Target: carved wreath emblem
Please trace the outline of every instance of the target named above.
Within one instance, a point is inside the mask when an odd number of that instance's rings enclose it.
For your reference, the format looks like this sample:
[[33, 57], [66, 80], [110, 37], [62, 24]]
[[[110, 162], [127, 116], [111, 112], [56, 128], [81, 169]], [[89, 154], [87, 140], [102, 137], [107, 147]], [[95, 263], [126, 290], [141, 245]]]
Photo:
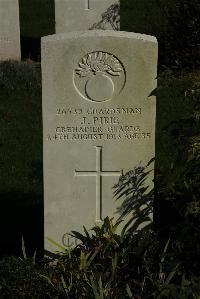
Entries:
[[119, 94], [123, 88], [125, 83], [125, 72], [122, 63], [112, 54], [100, 51], [89, 53], [82, 58], [74, 72], [74, 83], [77, 90], [80, 95], [84, 98], [93, 101], [97, 102], [101, 102], [112, 99], [114, 95]]
[[85, 58], [84, 56], [79, 64], [79, 68], [76, 69], [76, 73], [81, 77], [83, 77], [87, 76], [89, 72], [93, 72], [95, 74], [98, 72], [102, 72], [107, 73], [113, 76], [120, 76], [120, 72], [124, 71], [123, 70], [118, 60], [112, 55], [107, 53], [101, 52], [96, 52], [88, 54]]

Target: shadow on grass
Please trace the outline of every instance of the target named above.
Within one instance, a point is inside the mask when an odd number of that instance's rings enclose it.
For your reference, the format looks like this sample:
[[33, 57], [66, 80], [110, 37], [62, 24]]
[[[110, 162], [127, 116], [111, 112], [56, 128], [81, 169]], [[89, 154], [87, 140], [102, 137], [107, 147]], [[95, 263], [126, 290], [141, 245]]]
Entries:
[[42, 195], [27, 194], [15, 193], [0, 194], [1, 201], [0, 218], [0, 225], [1, 229], [0, 236], [0, 257], [7, 255], [13, 255], [22, 256], [22, 235], [25, 243], [26, 253], [28, 257], [33, 256], [34, 252], [37, 251], [37, 257], [42, 257], [43, 253], [43, 204]]

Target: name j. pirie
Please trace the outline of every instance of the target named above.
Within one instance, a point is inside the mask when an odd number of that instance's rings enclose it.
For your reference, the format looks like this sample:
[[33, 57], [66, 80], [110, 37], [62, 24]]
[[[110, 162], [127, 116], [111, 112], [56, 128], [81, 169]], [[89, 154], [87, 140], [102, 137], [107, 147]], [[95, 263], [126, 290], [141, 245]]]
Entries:
[[92, 117], [89, 121], [87, 117], [82, 117], [81, 125], [89, 124], [104, 125], [108, 124], [109, 125], [119, 125], [119, 120], [118, 118], [113, 116], [109, 117], [104, 117], [100, 116], [102, 117]]

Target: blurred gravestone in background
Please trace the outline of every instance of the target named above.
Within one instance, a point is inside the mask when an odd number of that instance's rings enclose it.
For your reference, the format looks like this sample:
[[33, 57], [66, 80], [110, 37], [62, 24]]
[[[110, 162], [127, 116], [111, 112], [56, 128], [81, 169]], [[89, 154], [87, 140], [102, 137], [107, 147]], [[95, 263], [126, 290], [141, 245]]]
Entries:
[[21, 41], [22, 59], [26, 59], [29, 58], [38, 61], [40, 60], [40, 40], [42, 36], [50, 35], [55, 33], [55, 9], [54, 0], [19, 0], [20, 22]]
[[5, 0], [1, 0], [0, 3], [0, 61], [9, 60], [20, 60], [21, 55], [20, 50], [20, 38], [19, 17], [19, 13], [18, 0], [9, 1]]
[[[200, 41], [199, 26], [200, 4], [199, 0], [166, 0], [164, 3], [163, 0], [120, 0], [120, 27], [122, 31], [136, 32], [156, 36], [159, 43], [159, 65], [163, 67], [172, 67], [178, 69], [185, 68], [194, 69], [200, 65], [199, 50]], [[22, 58], [30, 58], [36, 60], [40, 60], [40, 37], [47, 35], [55, 34], [55, 0], [26, 0], [19, 0], [22, 49]], [[103, 20], [100, 17], [100, 20], [95, 20], [95, 28], [90, 25], [91, 29], [96, 29], [101, 25]], [[64, 1], [62, 0], [56, 0], [57, 1]], [[83, 0], [83, 4], [86, 2]]]
[[72, 31], [76, 31], [92, 29], [98, 29], [107, 30], [105, 29], [119, 30], [120, 24], [120, 18], [119, 14], [120, 6], [120, 0], [59, 0], [55, 0], [55, 9], [56, 29], [56, 33], [60, 33]]

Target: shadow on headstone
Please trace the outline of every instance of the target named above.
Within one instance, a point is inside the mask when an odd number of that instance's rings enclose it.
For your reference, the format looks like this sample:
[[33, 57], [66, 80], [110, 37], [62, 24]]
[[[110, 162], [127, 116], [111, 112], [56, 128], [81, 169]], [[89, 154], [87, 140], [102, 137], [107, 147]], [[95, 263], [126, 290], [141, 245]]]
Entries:
[[6, 255], [11, 255], [22, 256], [22, 235], [23, 237], [27, 256], [29, 257], [33, 256], [36, 250], [37, 257], [42, 257], [43, 253], [43, 202], [39, 195], [18, 193], [0, 194], [1, 201], [0, 218], [0, 226], [1, 230], [0, 235], [0, 258]]
[[100, 21], [96, 23], [91, 26], [90, 30], [99, 29], [103, 30], [107, 29], [107, 24], [111, 24], [110, 25], [113, 30], [120, 30], [120, 4], [117, 2], [108, 7], [108, 8], [101, 16], [101, 20], [98, 20]]

